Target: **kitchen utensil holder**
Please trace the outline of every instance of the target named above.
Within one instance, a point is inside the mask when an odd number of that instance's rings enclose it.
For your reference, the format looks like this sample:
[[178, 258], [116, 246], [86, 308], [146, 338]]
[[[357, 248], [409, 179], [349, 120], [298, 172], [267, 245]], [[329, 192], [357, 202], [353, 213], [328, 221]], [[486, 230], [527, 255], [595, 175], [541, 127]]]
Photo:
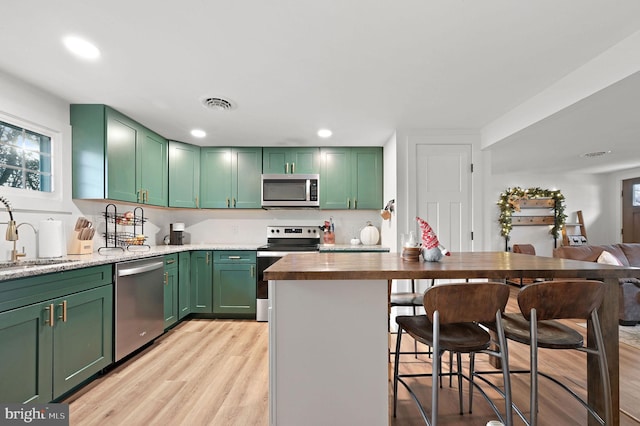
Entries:
[[[105, 242], [105, 246], [99, 248], [98, 252], [102, 254], [110, 250], [115, 249], [134, 251], [150, 250], [150, 246], [146, 244], [146, 236], [144, 236], [144, 225], [145, 219], [142, 207], [136, 207], [133, 211], [133, 217], [129, 217], [122, 214], [118, 214], [117, 207], [113, 204], [108, 204], [105, 208], [104, 214], [105, 220], [105, 232], [103, 235]], [[118, 230], [118, 226], [125, 227], [133, 227], [132, 231]], [[144, 238], [138, 238], [141, 234]]]
[[80, 255], [89, 254], [93, 254], [93, 240], [80, 240], [79, 237], [80, 232], [75, 231], [76, 236], [71, 242], [68, 249], [68, 254]]

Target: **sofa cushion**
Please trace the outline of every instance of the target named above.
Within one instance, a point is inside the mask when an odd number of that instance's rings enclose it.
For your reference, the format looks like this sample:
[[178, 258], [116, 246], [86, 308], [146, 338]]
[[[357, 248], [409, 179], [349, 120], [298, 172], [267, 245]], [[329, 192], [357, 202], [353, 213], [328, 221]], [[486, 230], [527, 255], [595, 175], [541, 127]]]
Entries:
[[631, 243], [626, 244], [618, 244], [621, 250], [625, 255], [627, 259], [630, 266], [640, 267], [640, 244], [629, 244]]
[[622, 264], [620, 260], [606, 250], [603, 250], [597, 260], [597, 263], [611, 265], [622, 266]]

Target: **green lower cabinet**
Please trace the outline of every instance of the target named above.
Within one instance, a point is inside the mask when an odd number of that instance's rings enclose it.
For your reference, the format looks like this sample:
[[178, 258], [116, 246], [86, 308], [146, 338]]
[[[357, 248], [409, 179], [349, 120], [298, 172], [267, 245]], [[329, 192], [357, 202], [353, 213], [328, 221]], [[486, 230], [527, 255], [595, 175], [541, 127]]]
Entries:
[[11, 402], [22, 403], [47, 403], [53, 399], [53, 388], [52, 384], [53, 376], [53, 345], [52, 341], [53, 329], [43, 322], [48, 318], [47, 310], [51, 305], [43, 303], [24, 307], [0, 313], [0, 360], [0, 402], [5, 403]]
[[191, 295], [191, 256], [189, 252], [182, 252], [178, 254], [178, 319], [180, 320], [187, 316], [191, 311], [191, 300], [190, 302]]
[[86, 380], [112, 362], [112, 327], [113, 309], [112, 286], [104, 286], [68, 296], [55, 302], [56, 315], [55, 324], [53, 328], [53, 398], [57, 398]]
[[212, 251], [195, 251], [191, 253], [191, 269], [190, 274], [191, 278], [190, 287], [191, 293], [190, 297], [191, 303], [191, 313], [212, 313]]
[[222, 316], [227, 315], [249, 317], [255, 317], [256, 309], [256, 267], [255, 252], [247, 251], [222, 251], [215, 252], [213, 270], [213, 313]]
[[164, 327], [166, 329], [177, 323], [178, 319], [178, 255], [176, 254], [164, 256]]
[[113, 311], [112, 286], [108, 285], [0, 313], [0, 360], [0, 402], [29, 402], [46, 403], [59, 397], [91, 377], [112, 362], [112, 329]]

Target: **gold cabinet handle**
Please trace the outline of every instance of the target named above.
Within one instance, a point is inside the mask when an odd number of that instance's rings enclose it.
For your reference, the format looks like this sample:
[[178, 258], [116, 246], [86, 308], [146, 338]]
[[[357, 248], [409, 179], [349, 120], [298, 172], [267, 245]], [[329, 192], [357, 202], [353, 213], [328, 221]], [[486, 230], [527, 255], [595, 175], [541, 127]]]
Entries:
[[164, 272], [164, 285], [168, 285], [168, 272]]
[[357, 199], [354, 199], [354, 209], [357, 209]]
[[208, 266], [209, 262], [209, 252], [207, 252], [206, 255], [206, 263]]
[[45, 324], [49, 324], [50, 328], [54, 326], [54, 305], [53, 303], [48, 306], [44, 309], [48, 311], [48, 320], [45, 320]]
[[233, 255], [233, 256], [231, 255], [227, 257], [229, 258], [227, 259], [241, 259], [241, 256]]
[[197, 195], [195, 198], [195, 202], [196, 208], [199, 208], [199, 200]]
[[291, 163], [291, 173], [294, 174], [295, 174], [295, 163]]
[[136, 201], [139, 202], [140, 202], [140, 200], [141, 190], [137, 190], [136, 193]]
[[62, 307], [62, 315], [57, 318], [60, 319], [64, 322], [67, 322], [67, 301], [65, 300], [58, 306]]
[[226, 205], [228, 209], [230, 206], [230, 201], [228, 197], [226, 199]]
[[348, 198], [347, 201], [347, 208], [350, 209], [350, 198]]
[[175, 259], [167, 259], [166, 262], [166, 264], [171, 264], [175, 263]]
[[285, 174], [288, 174], [289, 172], [289, 163], [285, 163]]
[[235, 209], [236, 205], [236, 199], [237, 198], [233, 197], [233, 206]]
[[250, 275], [251, 277], [255, 277], [255, 273], [256, 269], [255, 265], [251, 265], [250, 268]]

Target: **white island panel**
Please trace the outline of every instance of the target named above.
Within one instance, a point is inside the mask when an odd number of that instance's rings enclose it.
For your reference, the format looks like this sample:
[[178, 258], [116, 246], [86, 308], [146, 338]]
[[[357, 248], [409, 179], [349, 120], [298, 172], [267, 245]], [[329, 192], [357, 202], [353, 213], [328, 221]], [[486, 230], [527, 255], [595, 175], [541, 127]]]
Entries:
[[387, 425], [389, 420], [388, 383], [387, 280], [325, 280], [291, 281], [269, 281], [270, 306], [269, 310], [270, 424], [279, 426], [348, 425]]

